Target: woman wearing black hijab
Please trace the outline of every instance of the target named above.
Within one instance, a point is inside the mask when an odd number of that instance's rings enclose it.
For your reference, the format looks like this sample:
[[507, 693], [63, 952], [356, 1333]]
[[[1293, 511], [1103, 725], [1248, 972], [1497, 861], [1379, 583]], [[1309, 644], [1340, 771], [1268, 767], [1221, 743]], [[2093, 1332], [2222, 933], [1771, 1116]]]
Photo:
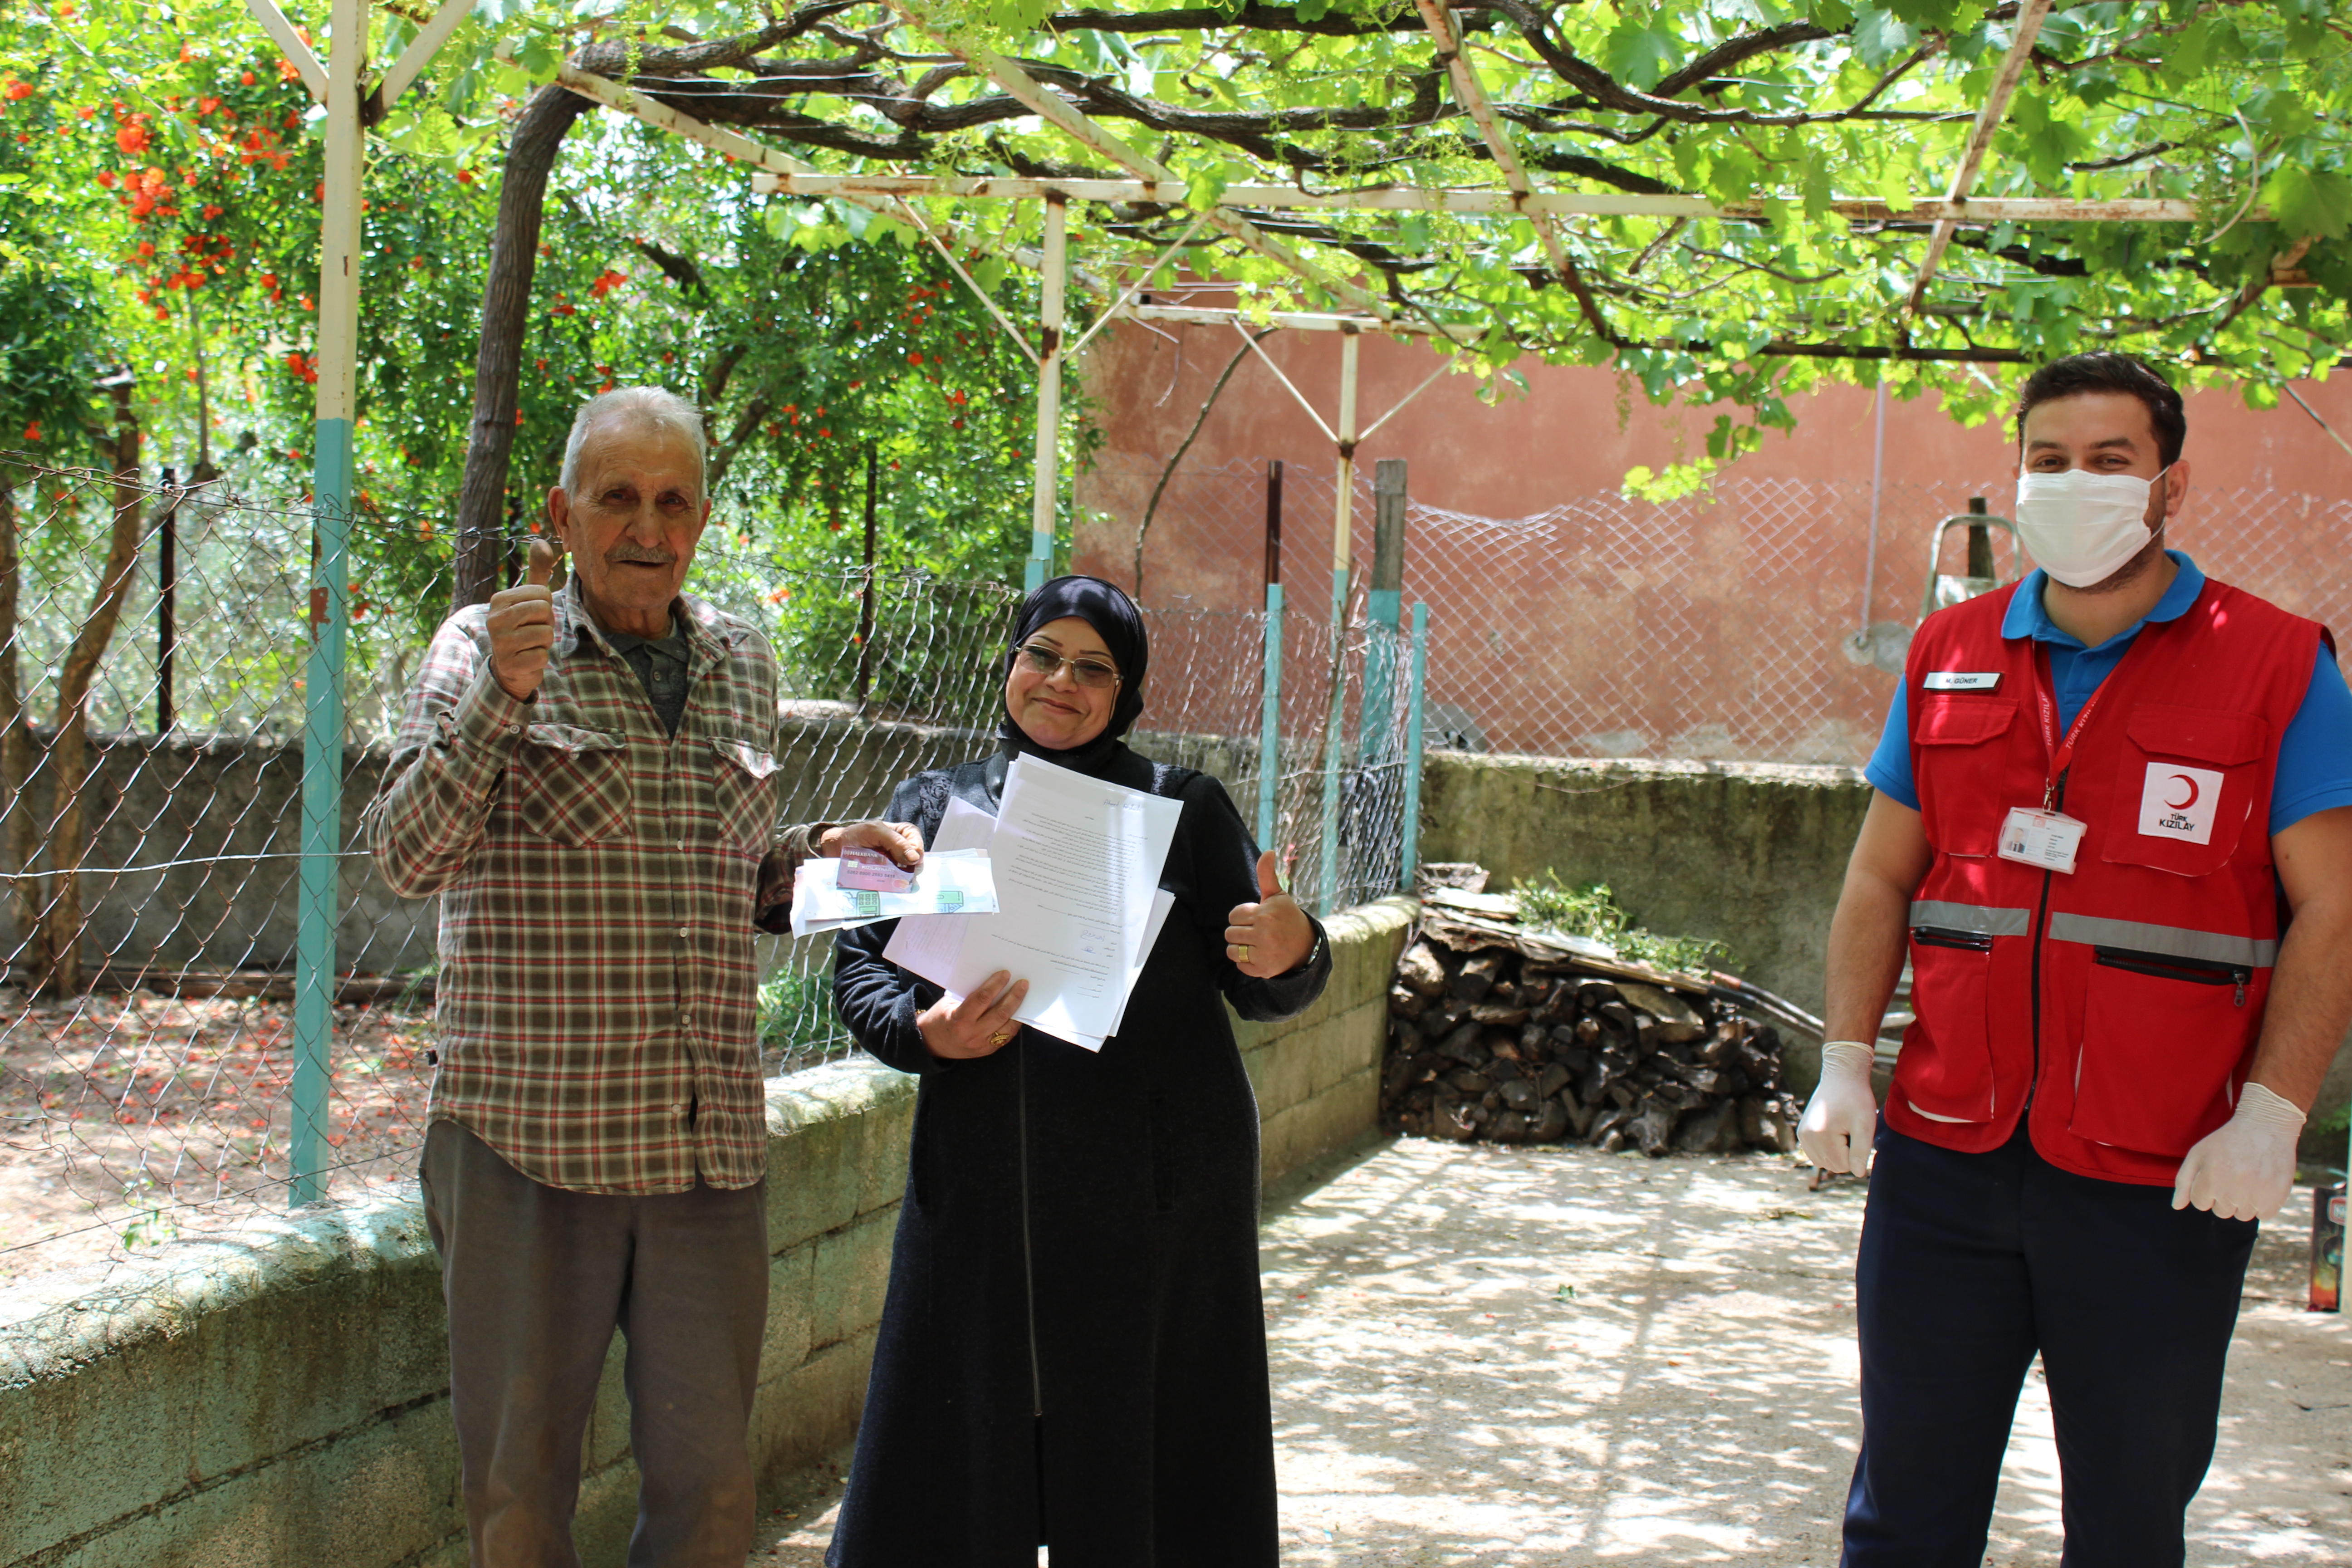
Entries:
[[1331, 967], [1321, 928], [1285, 893], [1215, 778], [1139, 757], [1119, 740], [1141, 710], [1149, 650], [1139, 613], [1117, 586], [1076, 575], [1048, 582], [1024, 603], [1007, 660], [1006, 714], [995, 756], [904, 782], [887, 814], [933, 837], [951, 796], [995, 814], [1010, 758], [1021, 752], [1184, 804], [1160, 884], [1176, 900], [1125, 1010], [1126, 1026], [1097, 1054], [1009, 1022], [1019, 978], [1000, 974], [959, 1005], [881, 956], [893, 924], [859, 927], [837, 937], [835, 1002], [860, 1043], [888, 1065], [922, 1077], [890, 1280], [849, 1484], [826, 1562], [835, 1568], [1027, 1568], [1048, 1543], [1055, 1568], [1273, 1568], [1277, 1557], [1274, 1458], [1256, 1246], [1259, 1154], [1256, 1107], [1223, 1005], [1258, 1021], [1291, 1016], [1317, 999]]

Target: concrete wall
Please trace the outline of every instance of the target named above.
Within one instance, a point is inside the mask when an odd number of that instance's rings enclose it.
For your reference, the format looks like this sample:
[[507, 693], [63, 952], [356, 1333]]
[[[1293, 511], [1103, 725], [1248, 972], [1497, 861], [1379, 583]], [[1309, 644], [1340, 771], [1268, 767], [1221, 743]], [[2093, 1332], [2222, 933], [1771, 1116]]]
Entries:
[[[466, 1554], [436, 1265], [414, 1191], [258, 1222], [233, 1239], [173, 1244], [96, 1276], [58, 1277], [0, 1291], [0, 1568], [464, 1568]], [[763, 1472], [779, 1477], [831, 1451], [855, 1432], [882, 1306], [917, 1083], [860, 1058], [770, 1080], [768, 1100], [772, 1304], [751, 1441]], [[1331, 921], [1335, 976], [1323, 999], [1297, 1020], [1238, 1027], [1265, 1127], [1265, 1178], [1271, 1187], [1373, 1133], [1386, 984], [1414, 906], [1392, 899]], [[635, 1487], [617, 1340], [588, 1432], [577, 1536], [587, 1564], [619, 1565], [634, 1518]]]
[[[1817, 1015], [1823, 1011], [1827, 929], [1871, 793], [1856, 769], [1758, 764], [1594, 761], [1433, 752], [1424, 773], [1421, 859], [1475, 861], [1490, 869], [1494, 891], [1551, 869], [1568, 885], [1605, 881], [1634, 921], [1661, 933], [1717, 939], [1728, 946], [1738, 973]], [[2315, 1106], [2314, 1121], [2339, 1113], [2352, 1098], [2352, 1037], [2338, 1052]], [[2305, 1162], [2344, 1166], [2346, 1135], [2314, 1133], [2304, 1140]], [[1809, 1091], [1816, 1068], [1811, 1047], [1792, 1053], [1790, 1079]]]
[[1827, 925], [1871, 793], [1858, 771], [1846, 768], [1736, 763], [1612, 762], [1434, 752], [1423, 775], [1422, 861], [1476, 861], [1492, 872], [1491, 891], [1553, 870], [1564, 883], [1607, 882], [1633, 921], [1660, 933], [1718, 939], [1729, 948], [1741, 974], [1818, 1015], [1822, 1006]]
[[1321, 999], [1299, 1016], [1276, 1024], [1234, 1023], [1262, 1121], [1262, 1170], [1265, 1185], [1272, 1189], [1322, 1157], [1339, 1152], [1370, 1133], [1377, 1124], [1380, 1072], [1386, 1040], [1386, 992], [1418, 906], [1412, 900], [1393, 897], [1336, 914], [1326, 921], [1334, 962], [1333, 976]]

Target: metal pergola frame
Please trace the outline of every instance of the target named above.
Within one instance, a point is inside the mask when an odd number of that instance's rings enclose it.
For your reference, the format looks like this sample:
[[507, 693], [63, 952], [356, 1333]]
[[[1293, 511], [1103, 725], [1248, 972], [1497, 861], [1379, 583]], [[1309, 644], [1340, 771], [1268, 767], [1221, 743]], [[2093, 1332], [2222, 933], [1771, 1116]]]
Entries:
[[[1504, 188], [1426, 190], [1392, 187], [1322, 192], [1265, 184], [1230, 185], [1206, 208], [1190, 201], [1188, 182], [1045, 87], [1015, 60], [963, 38], [937, 0], [886, 0], [956, 57], [1127, 178], [1068, 180], [875, 174], [827, 174], [738, 132], [703, 122], [624, 84], [564, 64], [556, 78], [567, 89], [752, 166], [754, 190], [845, 201], [881, 216], [902, 213], [953, 263], [954, 256], [912, 209], [916, 198], [1040, 200], [1045, 204], [1045, 245], [1013, 256], [1043, 274], [1039, 346], [1033, 349], [993, 300], [990, 310], [1037, 364], [1040, 375], [1028, 584], [1049, 572], [1058, 494], [1059, 384], [1066, 286], [1074, 275], [1103, 293], [1110, 289], [1068, 267], [1066, 210], [1073, 200], [1182, 207], [1211, 226], [1350, 310], [1256, 312], [1137, 302], [1132, 286], [1098, 320], [1269, 326], [1342, 334], [1339, 420], [1328, 425], [1286, 376], [1281, 380], [1332, 439], [1340, 462], [1334, 545], [1333, 630], [1342, 630], [1349, 559], [1358, 351], [1364, 332], [1444, 338], [1464, 346], [1441, 324], [1402, 317], [1393, 301], [1323, 268], [1256, 225], [1252, 211], [1421, 212], [1528, 219], [1542, 245], [1550, 272], [1572, 291], [1590, 326], [1614, 342], [1564, 241], [1562, 225], [1582, 216], [1760, 219], [1768, 204], [1664, 195], [1537, 190], [1461, 41], [1448, 0], [1414, 0], [1461, 104], [1477, 126]], [[360, 195], [365, 136], [468, 16], [474, 0], [444, 0], [394, 63], [371, 81], [366, 60], [371, 0], [330, 0], [331, 58], [323, 65], [272, 0], [245, 3], [326, 110], [312, 511], [315, 532], [306, 694], [295, 1024], [291, 1196], [298, 1205], [322, 1194], [320, 1159], [336, 967], [348, 563], [360, 273]], [[1832, 199], [1828, 210], [1850, 220], [1930, 225], [1929, 245], [1905, 308], [1914, 317], [1958, 225], [2032, 221], [2188, 223], [2200, 216], [2195, 203], [2175, 200], [1971, 199], [1969, 194], [2053, 0], [2028, 0], [1944, 197], [1899, 205], [1879, 200]], [[1323, 784], [1327, 817], [1336, 807], [1340, 725], [1336, 681]], [[1269, 634], [1278, 638], [1279, 584], [1268, 587]], [[1425, 606], [1415, 605], [1417, 668], [1424, 658]]]

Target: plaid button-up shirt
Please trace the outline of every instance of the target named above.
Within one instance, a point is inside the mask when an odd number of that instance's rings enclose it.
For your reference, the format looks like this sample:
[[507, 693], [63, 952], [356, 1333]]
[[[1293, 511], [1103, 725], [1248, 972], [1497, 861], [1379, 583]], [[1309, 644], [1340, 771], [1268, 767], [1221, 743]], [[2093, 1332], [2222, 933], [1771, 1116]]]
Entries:
[[382, 875], [404, 898], [440, 893], [437, 1070], [429, 1118], [460, 1121], [529, 1178], [563, 1189], [635, 1195], [753, 1184], [765, 1170], [765, 1116], [756, 1038], [755, 900], [811, 850], [809, 828], [778, 829], [778, 674], [772, 649], [751, 625], [685, 595], [673, 607], [691, 647], [688, 710], [675, 736], [667, 735], [639, 680], [580, 604], [575, 580], [554, 596], [555, 634], [544, 679], [531, 701], [515, 701], [490, 674], [486, 605], [461, 609], [438, 630], [407, 703], [382, 792], [367, 810], [366, 837]]

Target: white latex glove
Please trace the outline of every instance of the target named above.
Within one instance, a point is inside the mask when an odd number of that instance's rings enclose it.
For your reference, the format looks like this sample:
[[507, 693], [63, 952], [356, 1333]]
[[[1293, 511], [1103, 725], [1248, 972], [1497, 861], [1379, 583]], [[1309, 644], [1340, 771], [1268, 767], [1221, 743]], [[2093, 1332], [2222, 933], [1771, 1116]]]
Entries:
[[2271, 1218], [2291, 1196], [2298, 1135], [2306, 1118], [2293, 1103], [2257, 1082], [2245, 1084], [2231, 1119], [2192, 1147], [2179, 1167], [2171, 1207], [2177, 1210], [2192, 1205], [2221, 1217], [2258, 1220]]
[[1875, 1128], [1877, 1108], [1870, 1081], [1874, 1052], [1870, 1045], [1852, 1041], [1830, 1041], [1822, 1046], [1819, 1082], [1798, 1126], [1801, 1149], [1814, 1165], [1832, 1173], [1863, 1174]]

